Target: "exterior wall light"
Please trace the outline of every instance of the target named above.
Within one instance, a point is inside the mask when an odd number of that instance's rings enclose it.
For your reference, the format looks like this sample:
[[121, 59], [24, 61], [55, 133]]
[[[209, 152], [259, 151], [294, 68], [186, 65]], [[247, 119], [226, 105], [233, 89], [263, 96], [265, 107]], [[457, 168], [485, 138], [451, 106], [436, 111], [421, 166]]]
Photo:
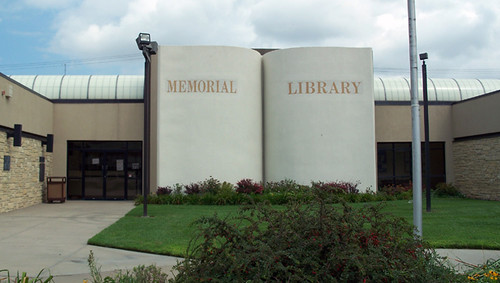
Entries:
[[42, 141], [42, 146], [44, 145], [48, 146], [46, 148], [46, 152], [53, 152], [54, 135], [52, 134], [47, 134], [46, 141]]
[[14, 130], [8, 133], [7, 134], [7, 138], [14, 138], [13, 145], [13, 146], [18, 147], [20, 147], [22, 144], [22, 125], [20, 124], [15, 124], [14, 126]]

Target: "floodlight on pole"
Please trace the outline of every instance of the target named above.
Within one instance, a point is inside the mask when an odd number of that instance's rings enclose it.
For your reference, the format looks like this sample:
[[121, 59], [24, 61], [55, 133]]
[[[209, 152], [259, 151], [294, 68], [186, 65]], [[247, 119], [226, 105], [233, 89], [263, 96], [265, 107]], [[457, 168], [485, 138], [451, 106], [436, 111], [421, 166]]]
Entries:
[[429, 58], [427, 53], [421, 53], [419, 56], [422, 61], [422, 71], [423, 89], [424, 123], [425, 147], [424, 146], [425, 168], [425, 176], [426, 198], [426, 212], [431, 212], [431, 191], [430, 193], [431, 188], [430, 175], [430, 153], [429, 130], [429, 125], [428, 102], [427, 75], [427, 69], [425, 61]]
[[143, 50], [143, 47], [149, 45], [151, 42], [151, 38], [150, 34], [146, 33], [140, 33], [136, 39], [137, 44], [139, 49], [142, 50]]
[[149, 33], [140, 33], [136, 39], [137, 46], [142, 52], [145, 59], [144, 93], [144, 129], [143, 152], [143, 216], [147, 217], [147, 205], [150, 186], [150, 156], [151, 116], [151, 96], [150, 92], [151, 86], [151, 55], [157, 54], [158, 46], [157, 42], [151, 41], [151, 37]]

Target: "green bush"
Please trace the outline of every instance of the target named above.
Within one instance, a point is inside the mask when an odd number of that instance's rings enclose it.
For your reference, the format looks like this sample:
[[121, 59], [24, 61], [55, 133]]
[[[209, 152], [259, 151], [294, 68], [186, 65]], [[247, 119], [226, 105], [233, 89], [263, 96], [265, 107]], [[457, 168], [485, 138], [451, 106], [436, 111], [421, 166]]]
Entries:
[[379, 195], [383, 195], [385, 198], [385, 200], [411, 199], [412, 199], [412, 191], [413, 187], [411, 182], [408, 184], [404, 184], [406, 185], [401, 184], [385, 185], [387, 186], [380, 187], [377, 193]]
[[93, 283], [148, 283], [152, 282], [159, 283], [164, 283], [168, 282], [168, 275], [155, 265], [151, 265], [147, 266], [141, 265], [133, 268], [132, 271], [128, 270], [123, 271], [121, 270], [113, 276], [107, 276], [103, 278], [101, 274], [101, 267], [97, 263], [94, 256], [93, 252], [91, 249], [88, 259], [88, 263], [90, 271], [90, 275]]
[[307, 191], [310, 187], [300, 185], [295, 181], [290, 179], [287, 179], [276, 182], [267, 182], [264, 186], [263, 194], [270, 193], [295, 193], [305, 189], [305, 187]]
[[242, 208], [237, 216], [222, 219], [217, 216], [200, 218], [196, 223], [199, 227], [199, 233], [190, 243], [185, 260], [173, 268], [178, 272], [173, 282], [203, 282], [208, 281], [231, 282], [260, 282], [267, 281], [290, 282], [459, 282], [465, 278], [454, 275], [454, 271], [443, 265], [433, 250], [414, 235], [413, 227], [402, 219], [383, 213], [380, 206], [366, 206], [360, 209], [355, 209], [344, 203], [340, 208], [329, 205], [320, 199], [306, 204], [298, 202], [288, 205], [286, 210], [277, 210], [268, 205], [256, 205]]
[[217, 194], [220, 189], [222, 185], [219, 180], [216, 179], [210, 176], [211, 177], [207, 179], [201, 182], [200, 181], [201, 193], [206, 193]]
[[464, 196], [456, 187], [451, 184], [443, 183], [438, 183], [435, 188], [436, 189], [432, 192], [435, 196], [444, 197], [464, 197]]

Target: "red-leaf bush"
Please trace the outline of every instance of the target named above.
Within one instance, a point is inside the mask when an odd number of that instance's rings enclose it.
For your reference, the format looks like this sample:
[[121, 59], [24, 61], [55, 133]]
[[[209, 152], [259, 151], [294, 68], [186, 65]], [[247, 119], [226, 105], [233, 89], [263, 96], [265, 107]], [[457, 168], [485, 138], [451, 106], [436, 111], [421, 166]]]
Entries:
[[222, 219], [216, 216], [200, 218], [196, 223], [199, 227], [199, 233], [191, 242], [184, 261], [179, 263], [174, 269], [178, 272], [173, 282], [322, 282], [458, 282], [464, 277], [458, 277], [453, 270], [443, 264], [432, 249], [414, 235], [413, 227], [404, 220], [384, 213], [380, 206], [366, 206], [360, 209], [355, 209], [345, 204], [341, 208], [326, 204], [320, 200], [307, 204], [297, 202], [279, 210], [264, 205], [242, 208], [238, 215]]
[[359, 182], [355, 183], [351, 182], [339, 181], [336, 181], [332, 182], [312, 182], [312, 187], [321, 190], [325, 192], [337, 194], [358, 194], [360, 190], [356, 189], [359, 184]]
[[390, 198], [397, 199], [411, 199], [412, 197], [412, 183], [410, 182], [407, 184], [398, 184], [386, 185], [382, 187], [380, 187], [378, 193], [386, 195]]
[[184, 192], [188, 195], [193, 195], [200, 194], [201, 192], [201, 187], [199, 183], [190, 183], [192, 184], [185, 185], [184, 188]]
[[169, 195], [171, 194], [173, 190], [169, 187], [167, 186], [165, 187], [158, 187], [158, 188], [156, 192], [157, 195]]
[[248, 179], [243, 179], [236, 183], [236, 192], [238, 193], [251, 194], [262, 194], [263, 190], [263, 186], [259, 183], [252, 181], [254, 180]]

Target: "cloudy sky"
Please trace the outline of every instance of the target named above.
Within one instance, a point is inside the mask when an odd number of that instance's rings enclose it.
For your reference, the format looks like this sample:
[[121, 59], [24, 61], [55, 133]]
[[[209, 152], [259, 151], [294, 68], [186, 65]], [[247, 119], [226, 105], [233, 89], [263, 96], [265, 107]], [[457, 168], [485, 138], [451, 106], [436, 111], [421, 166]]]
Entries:
[[[226, 45], [253, 48], [284, 48], [310, 46], [373, 47], [375, 72], [376, 76], [409, 76], [407, 1], [403, 0], [15, 0], [0, 0], [0, 72], [8, 75], [15, 74], [143, 74], [143, 58], [134, 41], [139, 32], [149, 32], [160, 45]], [[428, 62], [429, 76], [437, 78], [500, 78], [500, 0], [415, 0], [417, 11], [417, 32], [418, 52], [429, 52]]]

